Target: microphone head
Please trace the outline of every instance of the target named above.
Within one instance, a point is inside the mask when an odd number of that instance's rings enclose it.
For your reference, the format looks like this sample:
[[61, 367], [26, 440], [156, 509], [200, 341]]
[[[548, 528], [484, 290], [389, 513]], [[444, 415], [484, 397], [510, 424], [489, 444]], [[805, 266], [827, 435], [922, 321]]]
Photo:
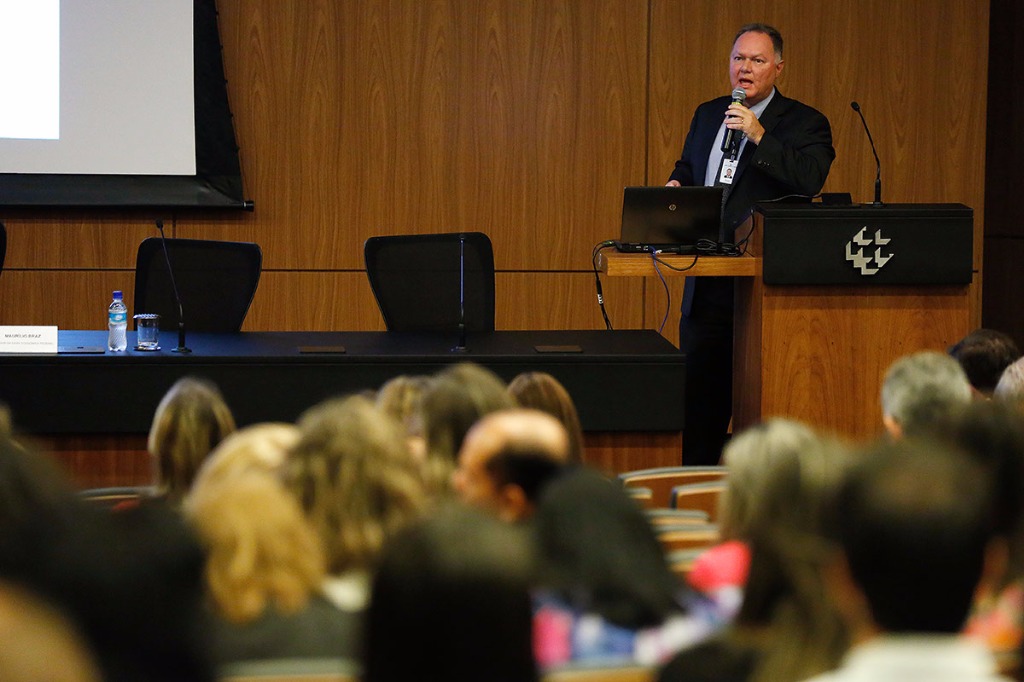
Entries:
[[853, 110], [859, 112], [860, 110], [860, 106], [857, 101], [852, 101], [850, 105]]
[[745, 91], [741, 88], [736, 87], [731, 94], [732, 100], [740, 103], [744, 102], [747, 97]]

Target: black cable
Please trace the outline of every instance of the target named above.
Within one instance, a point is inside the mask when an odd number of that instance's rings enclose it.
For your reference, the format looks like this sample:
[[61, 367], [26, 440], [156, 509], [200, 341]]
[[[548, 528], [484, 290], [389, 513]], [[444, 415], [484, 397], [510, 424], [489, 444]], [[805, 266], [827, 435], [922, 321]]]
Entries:
[[596, 245], [592, 253], [592, 265], [595, 276], [597, 298], [600, 310], [607, 330], [613, 330], [613, 328], [605, 308], [603, 295], [603, 291], [596, 259], [602, 250], [615, 246], [615, 241], [603, 241]]

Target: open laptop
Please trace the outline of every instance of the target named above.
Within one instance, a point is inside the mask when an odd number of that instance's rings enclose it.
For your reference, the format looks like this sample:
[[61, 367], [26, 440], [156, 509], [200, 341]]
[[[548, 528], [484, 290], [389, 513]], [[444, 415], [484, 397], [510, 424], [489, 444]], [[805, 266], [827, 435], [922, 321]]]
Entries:
[[615, 246], [619, 251], [636, 253], [656, 251], [685, 254], [696, 252], [696, 246], [699, 240], [720, 241], [721, 215], [723, 187], [690, 186], [680, 187], [656, 186], [652, 187], [625, 187], [623, 200], [621, 234]]

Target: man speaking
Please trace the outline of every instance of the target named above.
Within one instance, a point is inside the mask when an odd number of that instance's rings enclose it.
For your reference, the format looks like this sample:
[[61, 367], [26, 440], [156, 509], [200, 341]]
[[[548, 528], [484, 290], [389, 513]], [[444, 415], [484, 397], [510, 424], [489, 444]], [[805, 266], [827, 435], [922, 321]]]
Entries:
[[[702, 103], [694, 114], [681, 155], [667, 185], [723, 186], [724, 192], [722, 215], [723, 241], [732, 241], [733, 230], [746, 220], [757, 202], [793, 197], [811, 197], [821, 190], [835, 155], [829, 122], [819, 111], [782, 95], [774, 86], [783, 69], [783, 38], [776, 28], [760, 23], [744, 25], [736, 34], [729, 60], [729, 73], [733, 94]], [[687, 355], [687, 379], [683, 463], [688, 465], [717, 464], [725, 441], [732, 405], [733, 279], [731, 278], [688, 278], [684, 293], [680, 329], [680, 345]]]

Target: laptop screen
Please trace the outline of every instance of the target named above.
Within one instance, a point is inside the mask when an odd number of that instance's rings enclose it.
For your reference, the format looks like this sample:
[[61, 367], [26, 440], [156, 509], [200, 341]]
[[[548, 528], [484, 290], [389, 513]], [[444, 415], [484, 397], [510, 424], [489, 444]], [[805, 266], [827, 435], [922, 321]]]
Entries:
[[624, 191], [621, 233], [617, 246], [619, 250], [641, 252], [653, 249], [678, 253], [693, 253], [699, 240], [720, 241], [723, 187], [690, 186], [680, 187], [656, 186], [652, 187], [626, 187]]

